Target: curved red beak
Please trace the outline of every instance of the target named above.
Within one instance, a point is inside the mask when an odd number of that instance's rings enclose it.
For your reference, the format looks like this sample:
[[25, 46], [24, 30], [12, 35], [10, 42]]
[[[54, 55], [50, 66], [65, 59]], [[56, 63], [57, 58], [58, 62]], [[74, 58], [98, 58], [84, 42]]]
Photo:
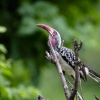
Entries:
[[52, 36], [53, 30], [54, 29], [49, 26], [44, 24], [35, 24], [39, 27], [40, 27], [44, 29]]

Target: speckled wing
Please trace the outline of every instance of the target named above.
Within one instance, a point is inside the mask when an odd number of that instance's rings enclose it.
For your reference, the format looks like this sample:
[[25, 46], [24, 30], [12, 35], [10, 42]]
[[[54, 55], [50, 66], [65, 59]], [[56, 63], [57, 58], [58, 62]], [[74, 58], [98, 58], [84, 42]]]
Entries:
[[[69, 66], [72, 67], [72, 68], [75, 72], [75, 53], [70, 49], [63, 47], [61, 47], [59, 51], [60, 54], [64, 61], [66, 61]], [[86, 65], [85, 66], [82, 62], [81, 65], [79, 67], [80, 76], [85, 82], [87, 79], [86, 73], [85, 69]], [[80, 59], [79, 58], [79, 60], [80, 60]]]

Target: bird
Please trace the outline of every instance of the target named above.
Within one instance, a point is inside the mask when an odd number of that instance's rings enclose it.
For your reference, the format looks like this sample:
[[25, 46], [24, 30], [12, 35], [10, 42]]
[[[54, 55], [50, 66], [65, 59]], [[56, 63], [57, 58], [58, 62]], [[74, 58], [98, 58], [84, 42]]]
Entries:
[[[75, 54], [73, 50], [66, 47], [62, 46], [62, 42], [61, 37], [58, 31], [57, 31], [50, 26], [45, 24], [37, 24], [38, 27], [42, 28], [47, 31], [47, 32], [49, 35], [49, 41], [50, 41], [53, 48], [57, 55], [57, 57], [59, 60], [59, 62], [62, 68], [63, 72], [65, 72], [69, 75], [74, 79], [75, 79]], [[79, 68], [79, 72], [80, 78], [84, 80], [85, 81], [87, 81], [87, 76], [89, 76], [97, 82], [100, 83], [100, 75], [98, 74], [87, 66], [87, 65], [82, 62], [80, 58], [78, 58], [78, 62], [79, 61], [82, 63], [77, 67]]]

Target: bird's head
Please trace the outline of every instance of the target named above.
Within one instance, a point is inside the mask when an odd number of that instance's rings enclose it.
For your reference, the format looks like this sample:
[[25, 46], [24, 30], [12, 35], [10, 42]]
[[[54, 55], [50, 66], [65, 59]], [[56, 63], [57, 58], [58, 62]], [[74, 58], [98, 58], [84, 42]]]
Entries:
[[36, 25], [46, 30], [49, 34], [49, 40], [51, 43], [54, 49], [56, 50], [61, 47], [61, 39], [60, 35], [56, 30], [49, 26], [44, 24], [38, 24]]

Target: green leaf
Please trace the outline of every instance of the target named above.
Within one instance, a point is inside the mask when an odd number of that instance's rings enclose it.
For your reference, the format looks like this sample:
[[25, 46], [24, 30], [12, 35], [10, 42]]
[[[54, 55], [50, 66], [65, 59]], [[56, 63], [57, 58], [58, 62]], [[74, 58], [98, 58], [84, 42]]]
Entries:
[[28, 86], [28, 91], [33, 95], [37, 97], [38, 95], [39, 93], [40, 95], [40, 91], [36, 89], [31, 86], [29, 88]]
[[3, 70], [2, 74], [6, 76], [7, 77], [12, 78], [13, 75], [12, 72], [8, 69], [7, 68]]
[[26, 99], [30, 99], [30, 95], [26, 92], [28, 91], [22, 90], [21, 89], [18, 91], [18, 95], [19, 94], [21, 98]]
[[3, 86], [0, 87], [0, 92], [2, 100], [4, 99], [8, 99], [6, 98], [10, 99], [8, 97], [8, 93], [6, 88]]
[[0, 62], [0, 66], [1, 68], [5, 68], [6, 69], [7, 68], [6, 63], [5, 63], [1, 61]]
[[5, 33], [7, 30], [7, 28], [3, 26], [0, 26], [0, 33]]
[[4, 53], [5, 55], [7, 52], [7, 51], [4, 45], [2, 44], [0, 44], [0, 52]]

